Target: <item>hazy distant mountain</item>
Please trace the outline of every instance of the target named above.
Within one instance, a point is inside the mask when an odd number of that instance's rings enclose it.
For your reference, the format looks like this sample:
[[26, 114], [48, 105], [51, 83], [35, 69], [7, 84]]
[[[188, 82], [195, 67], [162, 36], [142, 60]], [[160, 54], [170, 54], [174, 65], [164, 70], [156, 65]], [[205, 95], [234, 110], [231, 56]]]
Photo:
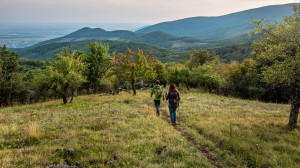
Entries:
[[85, 27], [81, 29], [62, 37], [57, 38], [45, 41], [39, 43], [34, 45], [34, 47], [36, 46], [40, 46], [53, 43], [56, 42], [69, 42], [85, 40], [91, 39], [98, 40], [109, 40], [126, 41], [144, 43], [158, 46], [168, 48], [178, 48], [187, 47], [195, 45], [199, 45], [204, 42], [200, 40], [195, 38], [189, 37], [178, 37], [162, 32], [151, 32], [147, 34], [137, 34], [133, 32], [129, 31], [120, 30], [114, 31], [106, 31], [102, 29], [98, 28], [93, 28], [95, 29]]
[[96, 28], [92, 29], [92, 28], [85, 27], [76, 31], [65, 36], [49, 40], [44, 41], [36, 44], [33, 46], [41, 46], [46, 44], [50, 44], [56, 42], [65, 42], [78, 41], [90, 39], [103, 40], [114, 40], [129, 41], [127, 40], [134, 37], [137, 35], [133, 32], [124, 30], [110, 31], [106, 31], [100, 28]]
[[22, 58], [34, 59], [43, 60], [54, 60], [57, 54], [61, 51], [63, 47], [68, 48], [70, 44], [71, 45], [71, 49], [74, 50], [80, 50], [88, 52], [88, 47], [87, 47], [91, 42], [96, 41], [100, 43], [109, 45], [109, 51], [112, 55], [113, 52], [120, 53], [125, 53], [127, 49], [128, 48], [132, 49], [135, 53], [139, 49], [141, 49], [145, 51], [143, 52], [147, 52], [147, 50], [152, 51], [152, 52], [156, 57], [158, 59], [163, 62], [167, 62], [171, 60], [174, 61], [178, 60], [180, 56], [176, 53], [168, 49], [156, 46], [141, 43], [131, 42], [114, 41], [108, 40], [81, 40], [83, 41], [63, 42], [56, 42], [39, 46], [33, 46], [24, 48], [12, 49], [14, 51]]
[[290, 5], [286, 4], [287, 5], [276, 5], [263, 7], [230, 14], [222, 16], [216, 17], [197, 17], [189, 18], [173, 21], [156, 24], [136, 31], [138, 33], [147, 33], [157, 31], [161, 31], [177, 36], [185, 36], [196, 37], [200, 39], [207, 40], [214, 40], [230, 38], [238, 35], [245, 34], [247, 30], [253, 29], [253, 24], [249, 22], [252, 16], [254, 20], [259, 20], [263, 18], [267, 21], [282, 20], [283, 16], [287, 16], [292, 14], [292, 9]]

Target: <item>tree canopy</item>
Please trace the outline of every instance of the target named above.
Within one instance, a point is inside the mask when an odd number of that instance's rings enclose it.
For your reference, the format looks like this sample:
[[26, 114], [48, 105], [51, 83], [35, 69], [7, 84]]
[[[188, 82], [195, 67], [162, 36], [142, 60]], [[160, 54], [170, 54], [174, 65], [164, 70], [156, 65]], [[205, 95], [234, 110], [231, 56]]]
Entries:
[[300, 103], [300, 6], [294, 5], [293, 8], [295, 13], [291, 16], [285, 17], [282, 22], [278, 22], [267, 24], [263, 24], [263, 20], [258, 21], [254, 21], [256, 27], [254, 32], [255, 34], [262, 33], [265, 38], [260, 41], [252, 43], [253, 51], [252, 53], [256, 62], [262, 73], [262, 79], [271, 85], [278, 85], [284, 88], [286, 92], [290, 93], [292, 106], [290, 116], [289, 125], [294, 127], [297, 123], [297, 120], [299, 111]]
[[145, 56], [142, 49], [141, 51], [140, 48], [137, 53], [132, 52], [130, 49], [127, 49], [126, 55], [121, 53], [117, 54], [118, 55], [114, 54], [115, 58], [116, 58], [114, 62], [114, 73], [118, 78], [123, 80], [126, 81], [130, 81], [133, 89], [134, 95], [136, 94], [135, 84], [137, 79], [147, 80], [147, 81], [155, 79], [157, 75], [155, 71], [155, 67], [158, 62], [151, 53], [149, 50]]

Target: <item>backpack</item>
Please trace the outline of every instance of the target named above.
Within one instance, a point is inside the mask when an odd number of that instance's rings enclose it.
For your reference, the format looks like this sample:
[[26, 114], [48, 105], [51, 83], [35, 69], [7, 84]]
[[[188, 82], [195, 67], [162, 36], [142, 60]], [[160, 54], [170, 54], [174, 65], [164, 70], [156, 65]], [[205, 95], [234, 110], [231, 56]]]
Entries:
[[162, 97], [162, 91], [161, 87], [157, 87], [157, 89], [155, 97], [159, 99], [160, 98]]
[[177, 105], [178, 101], [178, 93], [176, 91], [172, 91], [169, 96], [169, 103], [172, 107], [173, 106]]

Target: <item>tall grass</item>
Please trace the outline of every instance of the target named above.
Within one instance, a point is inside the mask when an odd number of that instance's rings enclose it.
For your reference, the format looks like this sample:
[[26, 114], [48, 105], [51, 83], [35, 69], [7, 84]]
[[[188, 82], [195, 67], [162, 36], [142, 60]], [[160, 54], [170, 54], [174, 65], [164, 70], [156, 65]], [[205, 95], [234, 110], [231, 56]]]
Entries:
[[[156, 116], [152, 99], [147, 91], [139, 91], [136, 97], [126, 92], [114, 96], [103, 94], [99, 95], [81, 96], [71, 104], [63, 105], [59, 100], [17, 107], [0, 109], [0, 167], [41, 167], [65, 161], [72, 163], [79, 161], [81, 167], [212, 167], [208, 159], [200, 152], [184, 137], [165, 121], [161, 118]], [[291, 130], [286, 127], [289, 114], [289, 105], [259, 102], [226, 97], [204, 93], [198, 90], [185, 91], [181, 90], [181, 102], [178, 111], [179, 127], [189, 135], [208, 148], [214, 156], [218, 157], [223, 164], [229, 167], [300, 167], [300, 136], [299, 127]], [[63, 151], [68, 148], [76, 148], [76, 156], [67, 156]], [[167, 102], [161, 102], [161, 114], [168, 116]], [[167, 145], [167, 151], [159, 155], [155, 154], [155, 150]], [[114, 156], [121, 158], [117, 163], [107, 164], [108, 160]]]
[[[0, 167], [43, 167], [49, 165], [55, 165], [65, 161], [74, 164], [78, 161], [81, 167], [212, 167], [205, 157], [200, 154], [196, 149], [167, 123], [156, 116], [152, 107], [148, 107], [145, 101], [150, 101], [146, 92], [139, 92], [137, 96], [133, 96], [127, 93], [123, 93], [113, 96], [104, 94], [100, 95], [81, 96], [71, 104], [64, 105], [59, 101], [53, 101], [31, 105], [0, 109], [0, 152]], [[167, 151], [159, 155], [155, 154], [155, 150], [167, 145]], [[69, 148], [73, 148], [77, 151], [75, 155], [68, 156], [64, 151]], [[114, 156], [121, 158], [118, 162], [109, 165], [107, 161]]]
[[299, 127], [291, 130], [286, 127], [288, 122], [289, 112], [289, 105], [283, 104], [265, 103], [256, 101], [244, 100], [203, 93], [196, 91], [184, 93], [183, 91], [181, 107], [179, 111], [181, 118], [180, 124], [189, 134], [203, 142], [206, 145], [220, 157], [229, 165], [235, 166], [260, 167], [300, 167], [300, 138]]

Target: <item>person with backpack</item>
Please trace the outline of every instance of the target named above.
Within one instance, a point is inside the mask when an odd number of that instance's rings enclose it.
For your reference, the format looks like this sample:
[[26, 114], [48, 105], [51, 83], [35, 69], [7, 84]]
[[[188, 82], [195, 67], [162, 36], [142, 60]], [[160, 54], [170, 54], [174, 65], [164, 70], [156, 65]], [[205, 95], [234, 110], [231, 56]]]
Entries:
[[156, 113], [158, 117], [160, 114], [160, 102], [163, 97], [164, 100], [163, 93], [163, 88], [159, 85], [160, 83], [159, 79], [158, 81], [157, 79], [155, 83], [157, 84], [153, 87], [153, 88], [151, 92], [151, 97], [153, 96], [154, 102], [156, 109]]
[[169, 90], [167, 94], [166, 95], [166, 100], [169, 100], [169, 104], [168, 105], [170, 114], [170, 118], [173, 125], [176, 125], [176, 109], [179, 107], [180, 95], [176, 88], [175, 84], [172, 83], [169, 87]]

